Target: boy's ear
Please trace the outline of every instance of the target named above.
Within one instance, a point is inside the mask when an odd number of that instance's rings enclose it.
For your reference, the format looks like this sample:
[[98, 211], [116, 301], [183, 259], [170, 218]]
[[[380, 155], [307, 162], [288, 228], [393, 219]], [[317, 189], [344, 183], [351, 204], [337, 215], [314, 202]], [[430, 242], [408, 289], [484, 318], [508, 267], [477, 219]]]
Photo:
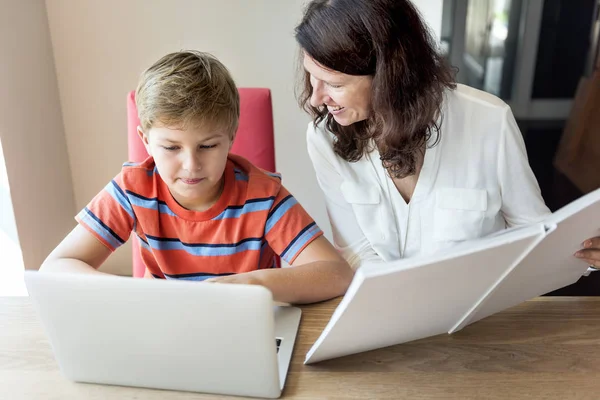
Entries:
[[143, 132], [141, 126], [138, 126], [137, 129], [138, 137], [139, 135], [140, 139], [144, 145], [145, 148], [148, 154], [151, 155], [148, 137], [146, 133]]

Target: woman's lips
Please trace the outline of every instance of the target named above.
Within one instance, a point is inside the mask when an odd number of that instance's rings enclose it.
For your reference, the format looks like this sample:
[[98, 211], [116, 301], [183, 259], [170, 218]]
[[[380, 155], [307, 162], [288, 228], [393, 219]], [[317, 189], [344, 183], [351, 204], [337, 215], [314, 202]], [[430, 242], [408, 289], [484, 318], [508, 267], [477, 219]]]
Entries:
[[328, 107], [328, 111], [333, 115], [338, 115], [345, 111], [345, 107], [343, 107], [339, 109], [335, 109], [331, 107]]

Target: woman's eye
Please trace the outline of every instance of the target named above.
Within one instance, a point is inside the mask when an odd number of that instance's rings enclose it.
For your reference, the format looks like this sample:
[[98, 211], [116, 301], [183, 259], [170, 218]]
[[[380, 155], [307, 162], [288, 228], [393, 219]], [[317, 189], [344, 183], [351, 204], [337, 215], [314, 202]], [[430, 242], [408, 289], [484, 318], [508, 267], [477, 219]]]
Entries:
[[343, 85], [333, 84], [328, 84], [328, 86], [330, 86], [332, 88], [341, 88], [342, 86]]

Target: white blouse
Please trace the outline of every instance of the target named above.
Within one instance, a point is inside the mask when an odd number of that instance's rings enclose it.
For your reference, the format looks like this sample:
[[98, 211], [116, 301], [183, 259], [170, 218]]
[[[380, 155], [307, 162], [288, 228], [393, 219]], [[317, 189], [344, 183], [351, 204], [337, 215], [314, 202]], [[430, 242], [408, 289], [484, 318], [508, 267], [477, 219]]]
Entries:
[[529, 166], [523, 139], [508, 105], [493, 95], [462, 85], [457, 85], [456, 90], [447, 91], [442, 109], [441, 138], [437, 145], [427, 148], [422, 168], [411, 201], [406, 203], [382, 165], [376, 149], [355, 163], [347, 162], [333, 152], [333, 134], [327, 131], [323, 122], [315, 128], [311, 121], [307, 132], [308, 150], [321, 188], [324, 193], [336, 247], [355, 269], [364, 261], [388, 261], [436, 252], [458, 242], [483, 236], [506, 228], [540, 221], [550, 214], [542, 199], [538, 184]]

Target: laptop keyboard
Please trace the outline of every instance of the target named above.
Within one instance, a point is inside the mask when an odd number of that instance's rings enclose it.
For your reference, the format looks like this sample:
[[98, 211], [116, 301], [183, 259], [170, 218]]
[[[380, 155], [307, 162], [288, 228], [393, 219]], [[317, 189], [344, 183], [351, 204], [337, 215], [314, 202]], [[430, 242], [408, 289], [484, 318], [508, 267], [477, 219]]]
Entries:
[[279, 349], [283, 338], [277, 337], [275, 339], [277, 351], [278, 354], [279, 350]]

